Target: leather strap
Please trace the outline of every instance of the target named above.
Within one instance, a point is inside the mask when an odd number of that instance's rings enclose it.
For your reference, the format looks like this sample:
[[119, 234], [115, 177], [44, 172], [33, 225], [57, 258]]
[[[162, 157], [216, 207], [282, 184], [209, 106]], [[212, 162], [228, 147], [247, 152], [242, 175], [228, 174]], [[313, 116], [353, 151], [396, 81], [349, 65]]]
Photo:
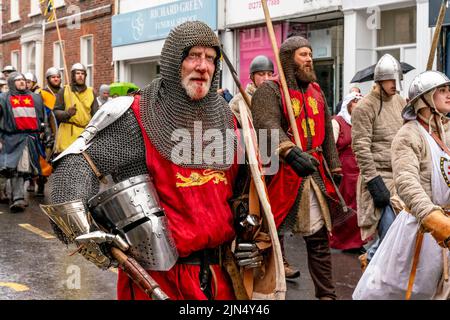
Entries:
[[87, 152], [83, 151], [82, 154], [86, 160], [96, 176], [100, 182], [106, 184], [108, 183], [106, 178], [99, 170]]
[[[431, 135], [436, 142], [439, 146], [446, 154], [450, 156], [450, 150], [442, 141], [434, 131], [433, 132], [432, 130]], [[425, 123], [422, 119], [418, 118], [417, 117], [418, 122], [429, 132], [429, 125]]]
[[405, 298], [406, 300], [410, 300], [413, 288], [413, 286], [419, 261], [422, 245], [424, 234], [419, 230], [417, 233], [415, 244], [414, 256], [409, 279]]

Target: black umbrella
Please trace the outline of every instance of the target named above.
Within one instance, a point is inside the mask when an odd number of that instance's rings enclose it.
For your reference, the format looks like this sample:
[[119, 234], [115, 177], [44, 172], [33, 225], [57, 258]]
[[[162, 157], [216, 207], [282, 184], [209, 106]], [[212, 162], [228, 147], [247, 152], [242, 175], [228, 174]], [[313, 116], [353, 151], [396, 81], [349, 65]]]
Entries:
[[[373, 65], [368, 67], [364, 69], [357, 72], [350, 82], [351, 83], [360, 83], [368, 81], [374, 80], [374, 73], [376, 64]], [[414, 69], [416, 69], [414, 67], [407, 63], [403, 62], [400, 62], [403, 74], [405, 74]]]

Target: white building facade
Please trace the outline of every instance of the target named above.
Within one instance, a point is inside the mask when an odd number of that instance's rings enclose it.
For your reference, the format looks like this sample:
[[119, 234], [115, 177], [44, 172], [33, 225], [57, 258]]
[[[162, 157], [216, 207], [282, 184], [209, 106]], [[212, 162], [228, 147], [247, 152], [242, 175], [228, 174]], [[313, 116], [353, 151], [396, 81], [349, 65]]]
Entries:
[[[416, 69], [404, 75], [402, 96], [407, 97], [407, 90], [414, 76], [421, 72], [425, 71], [431, 44], [434, 28], [429, 28], [429, 4], [427, 0], [342, 0], [342, 10], [344, 14], [344, 35], [345, 39], [344, 54], [344, 92], [348, 91], [351, 86], [350, 81], [357, 71], [376, 63], [383, 54], [388, 53], [396, 57], [399, 61], [408, 63], [416, 68]], [[364, 94], [370, 90], [373, 82], [359, 84]]]

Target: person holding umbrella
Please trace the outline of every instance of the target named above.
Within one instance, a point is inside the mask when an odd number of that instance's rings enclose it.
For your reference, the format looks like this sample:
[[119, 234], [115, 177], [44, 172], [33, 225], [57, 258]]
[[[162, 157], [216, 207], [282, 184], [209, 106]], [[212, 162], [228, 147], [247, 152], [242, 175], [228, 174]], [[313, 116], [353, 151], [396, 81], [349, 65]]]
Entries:
[[391, 152], [391, 142], [403, 123], [401, 112], [406, 104], [405, 100], [398, 94], [397, 90], [401, 89], [401, 83], [403, 76], [401, 65], [392, 55], [384, 54], [377, 63], [374, 70], [374, 76], [375, 84], [370, 92], [359, 102], [352, 115], [352, 149], [355, 154], [360, 172], [357, 187], [357, 206], [358, 224], [361, 230], [361, 237], [363, 241], [375, 235], [378, 229], [378, 240], [370, 247], [366, 253], [360, 256], [361, 268], [364, 270], [395, 217], [391, 205], [391, 197], [396, 194], [392, 177]]

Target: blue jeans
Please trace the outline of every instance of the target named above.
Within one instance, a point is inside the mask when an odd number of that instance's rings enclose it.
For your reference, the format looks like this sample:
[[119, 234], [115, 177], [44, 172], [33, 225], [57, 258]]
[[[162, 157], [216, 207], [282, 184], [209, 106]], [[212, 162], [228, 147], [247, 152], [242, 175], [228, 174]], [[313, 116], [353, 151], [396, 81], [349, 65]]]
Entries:
[[391, 205], [389, 203], [389, 205], [383, 208], [382, 211], [380, 220], [377, 228], [378, 238], [371, 246], [367, 251], [367, 260], [370, 261], [373, 257], [374, 256], [376, 251], [384, 238], [389, 228], [393, 222], [395, 218], [395, 213]]

